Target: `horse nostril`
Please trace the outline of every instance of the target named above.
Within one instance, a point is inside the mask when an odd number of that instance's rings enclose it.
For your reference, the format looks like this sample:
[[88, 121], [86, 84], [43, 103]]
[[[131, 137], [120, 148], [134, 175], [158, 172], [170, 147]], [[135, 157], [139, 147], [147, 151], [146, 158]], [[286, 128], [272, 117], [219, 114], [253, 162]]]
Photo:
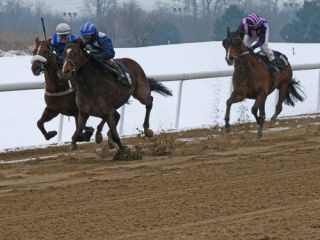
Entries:
[[36, 76], [40, 75], [41, 71], [41, 68], [38, 66], [34, 67], [33, 66], [32, 70], [35, 76], [36, 74]]

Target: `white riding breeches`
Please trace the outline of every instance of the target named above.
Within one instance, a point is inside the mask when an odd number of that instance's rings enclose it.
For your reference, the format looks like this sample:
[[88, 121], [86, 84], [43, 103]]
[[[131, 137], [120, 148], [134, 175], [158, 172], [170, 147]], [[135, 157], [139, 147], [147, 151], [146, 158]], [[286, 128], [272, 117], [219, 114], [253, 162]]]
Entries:
[[[268, 26], [266, 30], [265, 43], [261, 46], [260, 47], [261, 49], [265, 54], [268, 58], [270, 62], [271, 61], [275, 59], [273, 52], [268, 46], [269, 38], [269, 28]], [[245, 34], [243, 41], [245, 46], [250, 47], [253, 43], [254, 42], [259, 41], [259, 37], [250, 37], [249, 35]]]

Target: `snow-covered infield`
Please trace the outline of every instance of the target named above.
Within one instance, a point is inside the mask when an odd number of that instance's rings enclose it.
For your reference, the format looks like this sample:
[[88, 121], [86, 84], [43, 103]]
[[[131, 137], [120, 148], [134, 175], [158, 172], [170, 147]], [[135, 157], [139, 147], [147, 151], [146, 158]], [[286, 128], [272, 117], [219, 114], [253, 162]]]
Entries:
[[[116, 49], [116, 58], [129, 57], [140, 63], [147, 75], [173, 74], [227, 70], [233, 69], [224, 61], [225, 51], [220, 42], [204, 42], [198, 43], [157, 46], [138, 48], [128, 48]], [[0, 151], [10, 148], [34, 146], [50, 144], [57, 142], [57, 137], [47, 142], [36, 126], [36, 122], [40, 117], [45, 106], [43, 97], [44, 90], [32, 90], [0, 93], [1, 124]], [[184, 82], [183, 86], [180, 122], [179, 129], [185, 129], [196, 128], [224, 124], [225, 102], [229, 96], [231, 77], [223, 77], [211, 79], [200, 79]], [[179, 82], [165, 82], [164, 84], [172, 90], [174, 96], [166, 98], [154, 93], [154, 103], [150, 121], [151, 128], [156, 131], [174, 129]], [[317, 112], [317, 101], [319, 85], [319, 70], [293, 72], [295, 79], [299, 80], [307, 97], [304, 103], [299, 103], [293, 108], [285, 105], [280, 116], [290, 116]], [[30, 67], [31, 56], [17, 56], [10, 54], [0, 58], [0, 69], [1, 77], [0, 84], [25, 82], [44, 81], [44, 76], [37, 77], [33, 76]], [[320, 49], [320, 44], [274, 43], [270, 43], [270, 47], [283, 53], [287, 56], [291, 64], [319, 63]], [[141, 129], [145, 112], [145, 107], [132, 98], [126, 109], [124, 120], [124, 135], [130, 135], [138, 133], [137, 128]], [[250, 111], [253, 101], [248, 99], [242, 103], [232, 105], [231, 123], [253, 121]], [[64, 118], [62, 141], [69, 141], [75, 128], [74, 119]], [[268, 118], [272, 116], [277, 95], [273, 93], [267, 98], [266, 112]], [[48, 130], [58, 129], [58, 117], [45, 125]], [[100, 119], [90, 118], [88, 124], [95, 127]], [[106, 127], [103, 134], [106, 135]]]

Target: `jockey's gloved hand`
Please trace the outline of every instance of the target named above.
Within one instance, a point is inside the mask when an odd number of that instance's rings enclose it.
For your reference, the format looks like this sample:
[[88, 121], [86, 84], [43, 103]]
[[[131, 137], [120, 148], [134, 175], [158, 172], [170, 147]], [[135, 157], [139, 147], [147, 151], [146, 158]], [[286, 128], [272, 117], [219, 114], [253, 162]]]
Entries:
[[249, 48], [249, 52], [250, 54], [254, 54], [255, 47], [254, 49], [254, 47], [250, 47], [252, 48]]
[[96, 60], [100, 62], [104, 60], [103, 53], [91, 53], [91, 56]]
[[88, 51], [90, 52], [88, 53], [92, 54], [96, 54], [100, 53], [100, 51], [96, 49], [93, 49]]

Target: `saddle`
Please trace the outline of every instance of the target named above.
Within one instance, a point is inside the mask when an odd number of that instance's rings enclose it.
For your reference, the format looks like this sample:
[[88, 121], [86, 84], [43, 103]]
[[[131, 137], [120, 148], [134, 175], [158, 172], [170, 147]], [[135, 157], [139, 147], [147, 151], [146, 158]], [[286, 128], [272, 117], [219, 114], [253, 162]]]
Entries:
[[275, 59], [275, 65], [271, 65], [271, 64], [268, 58], [264, 53], [262, 50], [256, 53], [256, 54], [267, 66], [271, 77], [270, 92], [273, 87], [275, 82], [275, 73], [284, 69], [290, 64], [287, 57], [283, 54], [277, 51], [273, 51]]
[[116, 60], [113, 60], [113, 62], [111, 65], [107, 63], [103, 63], [103, 66], [105, 71], [114, 75], [120, 78], [121, 83], [129, 87], [131, 87], [132, 83], [132, 81], [127, 69], [125, 65], [123, 65], [120, 61]]
[[260, 51], [255, 54], [268, 66], [268, 68], [271, 74], [273, 74], [276, 72], [284, 69], [290, 64], [287, 57], [283, 54], [277, 51], [273, 51], [275, 59], [276, 64], [275, 66], [271, 65], [269, 60], [267, 56], [265, 55], [263, 51]]

